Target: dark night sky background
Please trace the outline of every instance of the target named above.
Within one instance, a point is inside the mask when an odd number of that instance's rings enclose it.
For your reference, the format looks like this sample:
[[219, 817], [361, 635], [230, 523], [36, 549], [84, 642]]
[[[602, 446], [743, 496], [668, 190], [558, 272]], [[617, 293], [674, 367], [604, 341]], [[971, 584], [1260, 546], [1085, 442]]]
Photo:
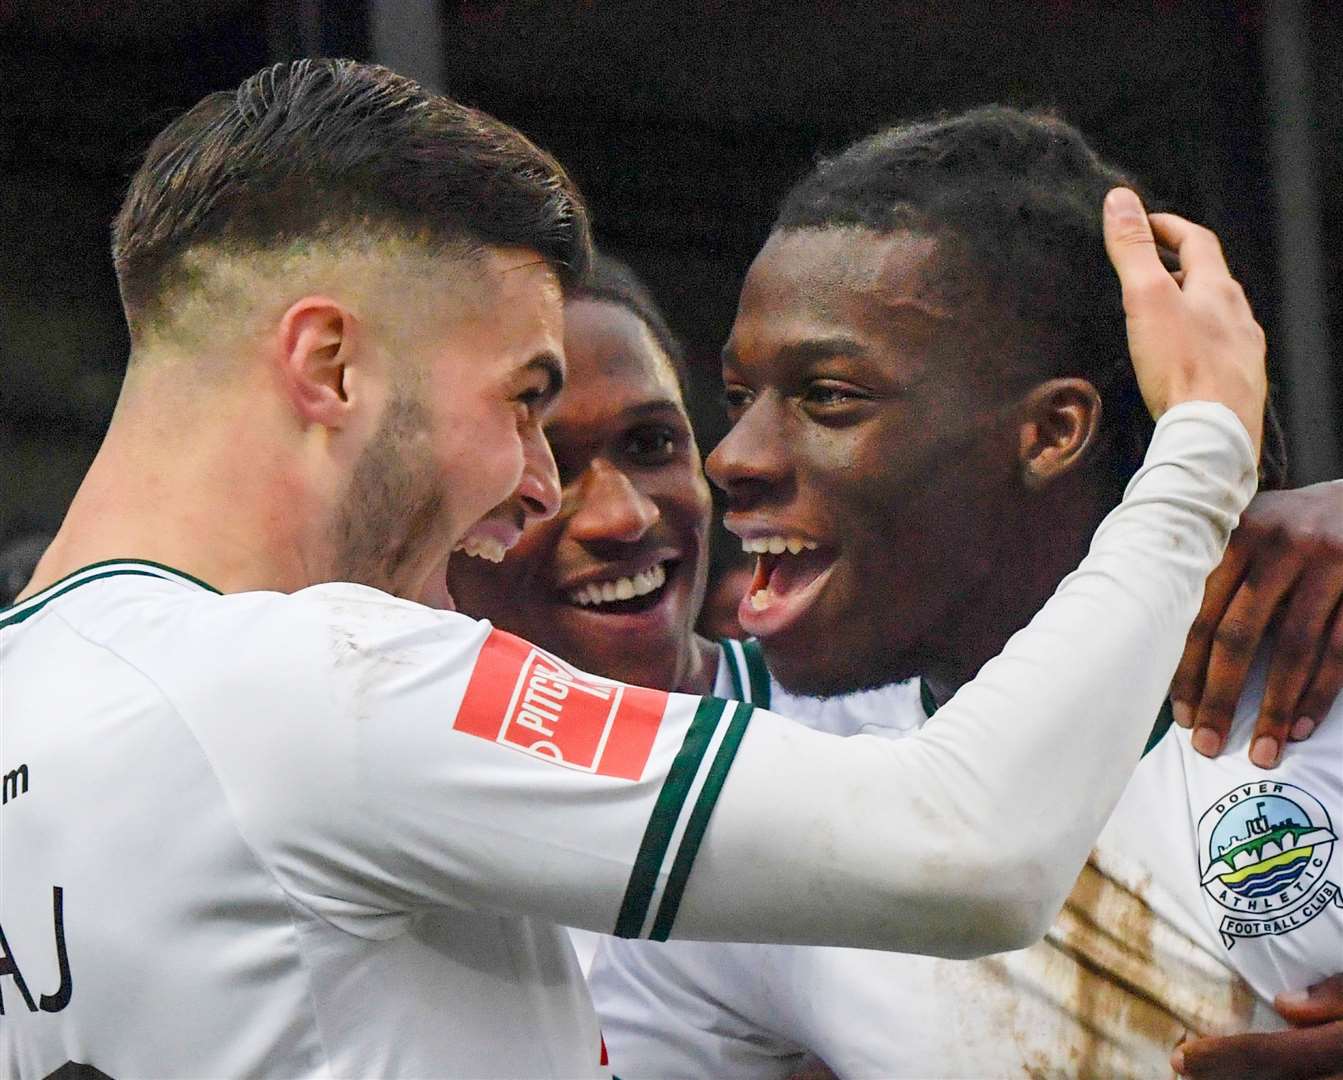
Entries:
[[[1144, 179], [1170, 206], [1217, 229], [1273, 343], [1282, 319], [1262, 47], [1267, 3], [1079, 3], [700, 3], [575, 1], [442, 3], [446, 90], [518, 126], [567, 164], [592, 202], [600, 241], [642, 272], [685, 341], [698, 374], [695, 414], [707, 444], [720, 432], [714, 372], [743, 272], [765, 237], [778, 198], [815, 158], [890, 121], [992, 101], [1056, 108], [1109, 157]], [[372, 59], [369, 16], [360, 4], [249, 2], [24, 3], [0, 0], [0, 543], [27, 530], [54, 528], [97, 445], [113, 404], [127, 348], [108, 252], [108, 225], [139, 153], [166, 121], [210, 90], [230, 87], [264, 64], [310, 51]], [[1334, 353], [1318, 359], [1337, 373], [1343, 332], [1343, 194], [1343, 15], [1323, 3], [1309, 9], [1312, 132], [1323, 202], [1321, 237]]]

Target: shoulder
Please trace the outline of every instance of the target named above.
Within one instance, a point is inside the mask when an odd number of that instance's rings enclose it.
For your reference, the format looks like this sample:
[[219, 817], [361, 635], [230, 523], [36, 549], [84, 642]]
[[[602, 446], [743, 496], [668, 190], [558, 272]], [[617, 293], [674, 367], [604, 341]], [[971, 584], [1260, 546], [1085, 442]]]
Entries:
[[266, 761], [295, 778], [321, 774], [337, 758], [348, 758], [357, 740], [361, 721], [415, 704], [427, 679], [450, 701], [454, 687], [464, 687], [490, 627], [460, 614], [435, 611], [362, 586], [329, 583], [292, 594], [257, 592], [222, 595], [181, 590], [170, 594], [116, 597], [92, 618], [80, 620], [80, 632], [142, 673], [160, 692], [221, 770], [231, 761], [238, 776], [263, 767]]
[[456, 612], [436, 610], [365, 586], [346, 583], [333, 583], [313, 587], [284, 598], [286, 610], [273, 612], [278, 631], [291, 626], [310, 628], [328, 650], [322, 661], [335, 667], [356, 666], [362, 661], [376, 663], [386, 655], [395, 655], [410, 663], [417, 657], [431, 658], [438, 667], [447, 657], [458, 655], [468, 665], [492, 631], [490, 624]]
[[380, 664], [388, 654], [411, 653], [423, 647], [441, 662], [445, 655], [460, 653], [467, 664], [489, 631], [488, 626], [460, 614], [435, 611], [363, 586], [339, 583], [319, 585], [293, 594], [254, 592], [223, 595], [195, 594], [158, 600], [151, 608], [125, 607], [116, 617], [102, 620], [97, 632], [112, 647], [188, 698], [225, 691], [250, 697], [276, 693], [291, 701], [306, 688], [320, 690], [367, 666]]

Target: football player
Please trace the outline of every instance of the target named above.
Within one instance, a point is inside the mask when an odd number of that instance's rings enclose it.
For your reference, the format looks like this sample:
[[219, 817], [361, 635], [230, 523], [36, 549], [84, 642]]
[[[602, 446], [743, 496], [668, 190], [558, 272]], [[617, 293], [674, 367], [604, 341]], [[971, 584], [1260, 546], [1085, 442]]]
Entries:
[[[741, 609], [787, 688], [834, 693], [926, 672], [921, 682], [808, 706], [772, 683], [764, 700], [834, 733], [907, 734], [1001, 647], [1065, 574], [1090, 518], [1113, 503], [1148, 435], [1133, 383], [1112, 364], [1123, 318], [1085, 238], [1098, 239], [1100, 197], [1123, 177], [1102, 164], [1066, 124], [992, 109], [940, 124], [890, 131], [820, 168], [791, 198], [747, 282], [725, 369], [741, 418], [714, 460], [751, 547], [762, 553], [755, 594]], [[1266, 1001], [1338, 967], [1338, 925], [1325, 869], [1338, 799], [1335, 736], [1290, 754], [1279, 779], [1256, 774], [1279, 756], [1250, 748], [1266, 674], [1258, 669], [1240, 705], [1231, 756], [1207, 762], [1184, 736], [1153, 730], [1154, 747], [1045, 945], [974, 965], [857, 952], [740, 946], [608, 944], [593, 977], [618, 1070], [631, 1075], [786, 1074], [812, 1049], [847, 1075], [999, 1075], [1030, 1068], [1067, 1074], [1150, 1075], [1186, 1034], [1273, 1024]], [[906, 649], [868, 649], [858, 631]], [[1280, 895], [1262, 889], [1298, 871]], [[1253, 804], [1239, 789], [1268, 785]], [[1217, 806], [1232, 819], [1217, 834]], [[1301, 1057], [1279, 1041], [1279, 1058]]]
[[590, 674], [485, 623], [416, 604], [456, 549], [495, 559], [559, 503], [558, 478], [540, 426], [564, 379], [561, 290], [589, 258], [586, 211], [561, 168], [512, 129], [382, 69], [338, 60], [278, 65], [200, 103], [154, 140], [115, 222], [113, 250], [133, 347], [107, 437], [27, 591], [0, 616], [3, 807], [0, 811], [0, 1073], [29, 1078], [83, 1066], [110, 1075], [608, 1075], [590, 1002], [560, 923], [632, 936], [787, 941], [969, 955], [1026, 945], [1048, 927], [1137, 759], [1214, 565], [1255, 485], [1265, 390], [1263, 335], [1207, 233], [1173, 217], [1157, 223], [1162, 239], [1182, 250], [1183, 290], [1164, 273], [1138, 200], [1112, 196], [1106, 237], [1130, 299], [1134, 364], [1157, 428], [1144, 464], [1068, 583], [920, 738], [837, 739], [745, 703], [645, 689]]

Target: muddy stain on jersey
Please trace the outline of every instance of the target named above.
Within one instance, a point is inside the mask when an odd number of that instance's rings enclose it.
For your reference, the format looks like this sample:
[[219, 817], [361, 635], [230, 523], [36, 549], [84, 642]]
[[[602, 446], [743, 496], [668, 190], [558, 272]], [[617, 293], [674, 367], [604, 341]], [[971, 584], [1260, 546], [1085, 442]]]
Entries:
[[1254, 997], [1244, 982], [1220, 966], [1192, 965], [1187, 960], [1199, 947], [1154, 910], [1149, 899], [1152, 878], [1145, 873], [1120, 879], [1093, 853], [1043, 944], [1034, 948], [1054, 953], [1044, 961], [1063, 978], [1052, 981], [1062, 992], [1058, 1005], [1075, 1023], [1063, 1059], [1030, 1061], [1035, 1076], [1104, 1077], [1143, 1075], [1140, 1063], [1163, 1057], [1188, 1036], [1244, 1029], [1254, 1010]]

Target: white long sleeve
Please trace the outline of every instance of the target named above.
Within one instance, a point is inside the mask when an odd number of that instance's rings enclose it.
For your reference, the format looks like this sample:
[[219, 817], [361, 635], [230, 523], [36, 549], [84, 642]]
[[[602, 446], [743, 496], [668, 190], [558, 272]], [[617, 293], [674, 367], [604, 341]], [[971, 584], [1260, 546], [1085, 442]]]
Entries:
[[1205, 580], [1254, 484], [1254, 459], [1243, 430], [1223, 408], [1205, 405], [1177, 408], [1159, 424], [1148, 464], [1099, 533], [1092, 553], [1035, 621], [916, 737], [831, 737], [743, 704], [628, 686], [587, 674], [501, 630], [349, 583], [222, 596], [183, 572], [134, 558], [85, 566], [0, 615], [0, 768], [9, 783], [0, 834], [0, 921], [32, 989], [20, 994], [16, 963], [0, 1037], [0, 1074], [37, 1077], [60, 1071], [72, 1048], [111, 1075], [605, 1075], [596, 1018], [559, 923], [624, 934], [846, 944], [960, 955], [1020, 946], [1045, 928], [1117, 798], [1168, 683]]
[[675, 937], [846, 945], [964, 957], [1021, 947], [1040, 937], [1059, 908], [1134, 767], [1177, 664], [1208, 577], [1256, 485], [1256, 460], [1244, 427], [1225, 406], [1190, 402], [1169, 411], [1158, 424], [1145, 464], [1095, 536], [1089, 555], [1033, 620], [914, 737], [892, 742], [864, 735], [841, 740], [757, 711], [752, 720], [689, 879], [672, 932]]

